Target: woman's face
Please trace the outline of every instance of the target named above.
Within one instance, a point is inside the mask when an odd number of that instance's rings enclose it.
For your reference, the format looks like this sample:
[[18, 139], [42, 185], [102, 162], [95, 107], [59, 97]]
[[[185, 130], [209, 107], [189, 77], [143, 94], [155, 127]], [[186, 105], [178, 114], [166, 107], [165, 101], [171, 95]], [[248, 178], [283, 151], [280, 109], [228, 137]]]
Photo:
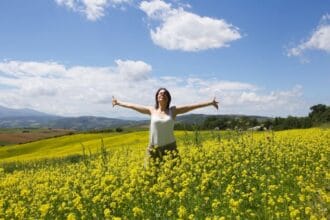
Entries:
[[166, 91], [164, 90], [160, 90], [157, 96], [158, 103], [159, 102], [163, 102], [167, 103], [168, 102], [168, 98], [166, 94]]

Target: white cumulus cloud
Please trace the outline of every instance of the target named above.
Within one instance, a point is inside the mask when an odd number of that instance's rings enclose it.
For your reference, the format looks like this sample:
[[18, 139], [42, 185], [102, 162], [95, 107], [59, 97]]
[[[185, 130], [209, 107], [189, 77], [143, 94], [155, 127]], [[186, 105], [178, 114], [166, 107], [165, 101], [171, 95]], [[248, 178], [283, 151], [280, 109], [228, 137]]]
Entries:
[[215, 95], [220, 103], [219, 113], [213, 108], [205, 108], [194, 111], [194, 113], [218, 114], [239, 114], [266, 115], [270, 116], [277, 115], [295, 114], [302, 109], [308, 109], [301, 100], [303, 88], [298, 86], [282, 91], [267, 91], [256, 85], [244, 82], [220, 80], [216, 78], [207, 79], [198, 77], [181, 77], [168, 75], [157, 77], [152, 74], [152, 66], [140, 60], [134, 60], [116, 59], [113, 65], [99, 67], [89, 66], [66, 66], [57, 62], [15, 61], [6, 61], [0, 62], [0, 105], [17, 108], [31, 108], [48, 113], [70, 116], [87, 115], [114, 117], [133, 117], [139, 115], [132, 110], [121, 108], [112, 108], [111, 102], [112, 96], [124, 101], [146, 105], [154, 105], [154, 92], [161, 87], [167, 87], [172, 95], [172, 105], [189, 104], [211, 100]]
[[31, 62], [13, 61], [10, 61], [6, 62], [0, 63], [0, 72], [6, 73], [7, 74], [13, 77], [25, 77], [29, 76], [40, 77], [46, 77], [60, 75], [65, 71], [65, 68], [61, 65], [55, 62], [35, 62], [33, 61]]
[[129, 60], [123, 61], [119, 59], [114, 62], [117, 64], [117, 70], [119, 74], [120, 74], [127, 79], [141, 80], [146, 79], [148, 78], [148, 74], [152, 69], [152, 67], [144, 62], [142, 61], [131, 61]]
[[[179, 3], [177, 7], [171, 6], [173, 5], [162, 0], [153, 0], [151, 1], [141, 1], [139, 5], [139, 9], [146, 13], [150, 21], [157, 23], [155, 28], [150, 27], [150, 36], [154, 44], [169, 50], [196, 51], [205, 50], [215, 48], [229, 47], [231, 42], [239, 39], [243, 36], [239, 33], [239, 28], [229, 23], [223, 19], [221, 19], [198, 15], [184, 10], [191, 7], [189, 4], [184, 5]], [[95, 21], [100, 20], [106, 13], [107, 8], [112, 7], [121, 7], [134, 4], [133, 0], [54, 0], [57, 4], [75, 12], [82, 13], [88, 20]]]
[[222, 19], [218, 19], [199, 15], [186, 11], [181, 7], [177, 8], [173, 8], [172, 5], [161, 0], [154, 0], [152, 1], [142, 1], [140, 4], [140, 9], [145, 12], [150, 19], [157, 21], [161, 24], [154, 29], [150, 29], [150, 34], [153, 41], [158, 46], [171, 50], [196, 51], [204, 50], [214, 48], [228, 47], [230, 42], [240, 39], [242, 37], [238, 28]]
[[297, 46], [290, 49], [288, 51], [287, 55], [290, 56], [300, 56], [307, 50], [319, 50], [324, 51], [328, 53], [330, 53], [330, 15], [328, 14], [327, 14], [323, 16], [319, 25], [313, 32], [309, 38], [301, 43]]

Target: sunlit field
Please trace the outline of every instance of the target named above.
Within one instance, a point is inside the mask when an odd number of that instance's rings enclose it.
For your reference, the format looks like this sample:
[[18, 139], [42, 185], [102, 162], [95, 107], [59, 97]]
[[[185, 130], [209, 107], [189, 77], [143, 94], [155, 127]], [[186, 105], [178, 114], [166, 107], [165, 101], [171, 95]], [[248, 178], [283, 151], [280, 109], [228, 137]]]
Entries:
[[[145, 151], [148, 139], [147, 132], [135, 132], [124, 134], [83, 134], [49, 139], [12, 148], [16, 153], [8, 152], [9, 148], [0, 148], [2, 164], [0, 171], [0, 219], [145, 219], [325, 219], [329, 219], [330, 185], [329, 161], [330, 151], [330, 129], [308, 129], [276, 132], [250, 132], [242, 133], [234, 132], [225, 134], [218, 131], [209, 132], [177, 133], [179, 152], [179, 157], [166, 157], [162, 163], [146, 161]], [[77, 155], [76, 159], [65, 159], [65, 155]], [[64, 156], [62, 160], [55, 160], [55, 156]]]

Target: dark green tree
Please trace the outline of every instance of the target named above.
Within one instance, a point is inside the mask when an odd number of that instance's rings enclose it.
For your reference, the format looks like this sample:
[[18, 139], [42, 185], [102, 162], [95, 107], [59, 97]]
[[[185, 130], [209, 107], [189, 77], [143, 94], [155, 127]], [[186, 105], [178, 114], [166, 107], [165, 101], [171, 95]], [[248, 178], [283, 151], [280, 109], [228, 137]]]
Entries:
[[309, 113], [309, 117], [311, 118], [313, 125], [318, 125], [324, 123], [329, 123], [330, 121], [330, 106], [327, 106], [323, 104], [318, 104], [311, 107], [310, 108], [311, 112]]

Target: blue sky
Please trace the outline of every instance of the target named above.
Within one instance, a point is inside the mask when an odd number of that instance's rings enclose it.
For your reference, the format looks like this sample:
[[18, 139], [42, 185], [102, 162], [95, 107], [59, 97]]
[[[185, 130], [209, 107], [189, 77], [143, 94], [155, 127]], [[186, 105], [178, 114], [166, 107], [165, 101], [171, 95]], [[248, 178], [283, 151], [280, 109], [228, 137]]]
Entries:
[[174, 0], [170, 1], [104, 0], [42, 0], [28, 1], [9, 0], [0, 2], [0, 105], [15, 108], [31, 108], [49, 113], [69, 116], [90, 115], [113, 117], [134, 117], [140, 115], [130, 110], [111, 108], [111, 98], [113, 94], [120, 100], [153, 106], [155, 90], [160, 87], [167, 87], [173, 96], [173, 106], [209, 100], [216, 96], [220, 103], [219, 111], [209, 108], [197, 110], [193, 113], [263, 115], [268, 116], [307, 115], [310, 106], [320, 103], [330, 105], [330, 0], [300, 1], [296, 0], [288, 1], [224, 1], [220, 0], [192, 1]]

